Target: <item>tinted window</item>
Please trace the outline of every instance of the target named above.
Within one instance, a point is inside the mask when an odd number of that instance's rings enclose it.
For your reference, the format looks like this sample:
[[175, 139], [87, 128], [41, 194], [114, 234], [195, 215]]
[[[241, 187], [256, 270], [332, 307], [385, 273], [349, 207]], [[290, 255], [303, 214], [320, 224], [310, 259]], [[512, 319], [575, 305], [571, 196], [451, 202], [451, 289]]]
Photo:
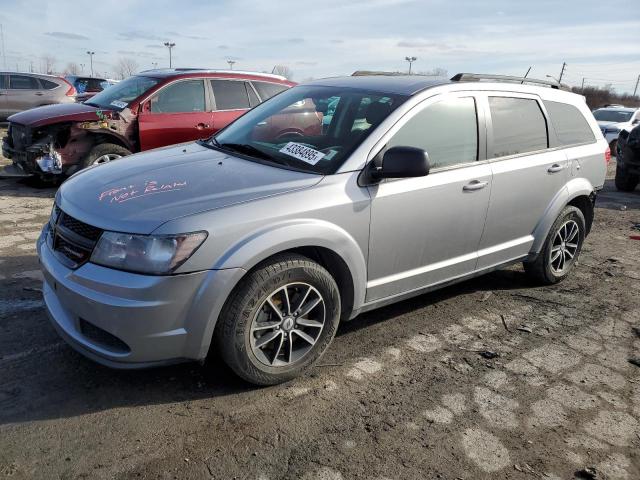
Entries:
[[216, 103], [216, 110], [250, 109], [249, 97], [243, 81], [218, 80], [211, 80], [211, 83]]
[[269, 83], [265, 82], [255, 82], [254, 80], [253, 84], [258, 92], [263, 101], [287, 89], [288, 86], [280, 84]]
[[40, 79], [40, 83], [41, 83], [43, 89], [51, 90], [52, 89], [58, 87], [58, 86], [59, 85], [54, 82], [48, 80]]
[[595, 141], [595, 137], [587, 121], [577, 108], [568, 104], [558, 102], [544, 101], [544, 103], [559, 140], [562, 145], [567, 145], [591, 142]]
[[596, 110], [593, 112], [594, 116], [597, 121], [602, 121], [619, 123], [626, 122], [630, 121], [634, 111], [624, 110], [607, 110], [603, 109], [601, 110]]
[[245, 86], [247, 90], [248, 96], [249, 94], [249, 99], [251, 107], [253, 107], [261, 103], [259, 99], [251, 85], [249, 83], [245, 83]]
[[408, 146], [420, 148], [428, 152], [432, 168], [443, 167], [476, 161], [478, 148], [478, 132], [475, 102], [473, 98], [456, 98], [448, 100], [444, 100], [427, 107], [410, 119], [391, 139], [386, 146]]
[[190, 80], [186, 81], [180, 81], [162, 89], [151, 101], [151, 112], [156, 113], [178, 113], [201, 112], [205, 111], [205, 95], [204, 82], [201, 80]]
[[532, 99], [497, 97], [489, 97], [489, 102], [493, 127], [493, 157], [499, 157], [524, 153], [545, 149], [548, 145], [546, 123], [545, 119], [537, 101]]
[[31, 89], [36, 90], [40, 88], [39, 84], [36, 78], [28, 76], [18, 75], [10, 75], [10, 89]]
[[6, 83], [6, 76], [2, 74], [0, 74], [0, 89], [4, 89], [7, 88]]

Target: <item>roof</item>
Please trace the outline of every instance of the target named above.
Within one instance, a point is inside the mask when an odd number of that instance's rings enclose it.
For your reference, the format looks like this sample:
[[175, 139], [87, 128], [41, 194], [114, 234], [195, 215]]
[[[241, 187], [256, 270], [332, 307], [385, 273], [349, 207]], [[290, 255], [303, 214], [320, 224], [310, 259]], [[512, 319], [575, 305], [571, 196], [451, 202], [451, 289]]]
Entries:
[[428, 88], [451, 83], [449, 80], [434, 80], [433, 78], [417, 75], [387, 75], [376, 74], [372, 75], [361, 75], [345, 77], [335, 77], [311, 81], [306, 83], [306, 85], [322, 86], [329, 86], [345, 88], [357, 88], [385, 93], [411, 96]]
[[637, 108], [630, 107], [614, 106], [609, 106], [605, 107], [600, 107], [596, 109], [599, 110], [606, 110], [615, 111], [630, 112], [634, 112], [639, 109]]
[[156, 78], [166, 78], [181, 75], [207, 74], [205, 73], [218, 74], [247, 75], [265, 78], [270, 78], [282, 81], [288, 80], [284, 76], [266, 73], [248, 71], [225, 69], [188, 68], [165, 68], [161, 69], [155, 69], [142, 71], [137, 73]]

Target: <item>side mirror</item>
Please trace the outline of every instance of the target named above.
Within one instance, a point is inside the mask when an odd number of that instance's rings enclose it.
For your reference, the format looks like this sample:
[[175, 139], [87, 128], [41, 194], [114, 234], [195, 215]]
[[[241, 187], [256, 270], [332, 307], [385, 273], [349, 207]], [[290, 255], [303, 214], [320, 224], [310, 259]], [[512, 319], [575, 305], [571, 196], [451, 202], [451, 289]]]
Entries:
[[421, 149], [413, 147], [396, 146], [389, 149], [384, 153], [381, 167], [375, 169], [372, 173], [373, 179], [392, 178], [405, 178], [425, 176], [429, 174], [430, 168], [428, 153]]

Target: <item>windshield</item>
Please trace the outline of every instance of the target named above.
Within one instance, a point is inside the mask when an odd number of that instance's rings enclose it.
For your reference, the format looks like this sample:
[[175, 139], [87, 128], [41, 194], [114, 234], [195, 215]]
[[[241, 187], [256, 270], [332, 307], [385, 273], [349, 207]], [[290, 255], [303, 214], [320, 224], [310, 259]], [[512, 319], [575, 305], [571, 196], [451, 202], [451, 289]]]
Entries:
[[298, 86], [279, 94], [245, 114], [209, 141], [215, 147], [243, 154], [252, 158], [319, 174], [330, 174], [335, 172], [346, 159], [383, 120], [408, 97], [348, 88], [317, 86]]
[[604, 121], [620, 123], [630, 121], [634, 111], [612, 110], [597, 110], [593, 112], [594, 116], [597, 121]]
[[109, 86], [101, 92], [93, 96], [86, 104], [107, 109], [116, 109], [121, 110], [128, 106], [129, 103], [157, 84], [160, 80], [152, 78], [140, 76], [132, 76], [114, 85]]

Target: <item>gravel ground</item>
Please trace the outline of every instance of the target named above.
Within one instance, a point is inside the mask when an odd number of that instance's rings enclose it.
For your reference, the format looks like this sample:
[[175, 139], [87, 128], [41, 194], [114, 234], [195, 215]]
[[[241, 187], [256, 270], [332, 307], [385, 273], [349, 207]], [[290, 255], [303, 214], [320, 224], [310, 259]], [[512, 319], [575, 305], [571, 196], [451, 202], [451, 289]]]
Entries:
[[[628, 361], [640, 354], [640, 311], [640, 241], [629, 239], [640, 220], [640, 189], [631, 194], [617, 193], [609, 181], [599, 198], [595, 223], [574, 274], [561, 285], [541, 288], [528, 284], [520, 265], [363, 315], [344, 325], [320, 365], [300, 379], [279, 387], [255, 388], [240, 382], [220, 362], [130, 372], [114, 371], [92, 363], [70, 349], [57, 336], [45, 316], [40, 290], [41, 278], [33, 244], [50, 211], [54, 191], [11, 180], [0, 180], [0, 478], [23, 479], [39, 478], [278, 479], [364, 479], [593, 478], [578, 471], [593, 467], [598, 478], [640, 479], [640, 368]], [[483, 358], [482, 351], [496, 352], [496, 358]]]

